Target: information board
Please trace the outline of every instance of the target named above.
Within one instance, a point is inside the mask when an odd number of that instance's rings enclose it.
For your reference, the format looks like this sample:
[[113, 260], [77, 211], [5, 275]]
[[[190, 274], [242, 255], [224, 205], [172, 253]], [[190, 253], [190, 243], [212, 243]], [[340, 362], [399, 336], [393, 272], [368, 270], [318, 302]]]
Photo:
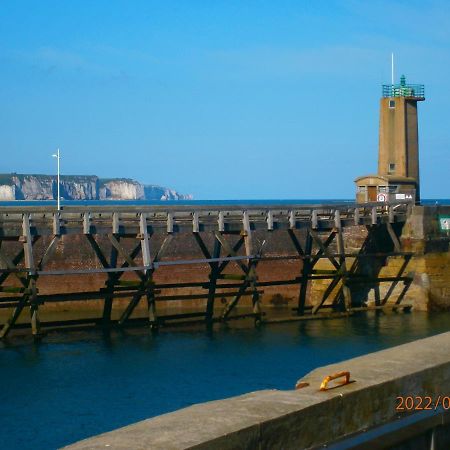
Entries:
[[450, 216], [439, 216], [439, 220], [440, 228], [441, 231], [450, 231]]

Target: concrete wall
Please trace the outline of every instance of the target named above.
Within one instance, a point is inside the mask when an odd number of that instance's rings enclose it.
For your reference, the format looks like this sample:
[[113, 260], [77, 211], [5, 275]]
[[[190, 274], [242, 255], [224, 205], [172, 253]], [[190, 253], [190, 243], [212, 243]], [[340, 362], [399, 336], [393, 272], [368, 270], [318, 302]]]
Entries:
[[[378, 175], [387, 175], [391, 173], [388, 171], [389, 163], [395, 163], [396, 167], [392, 175], [407, 177], [412, 177], [418, 180], [419, 176], [418, 155], [418, 130], [417, 107], [417, 100], [413, 100], [402, 97], [395, 98], [381, 98], [380, 103], [379, 149]], [[395, 101], [395, 108], [389, 108], [389, 101]]]
[[418, 310], [450, 310], [450, 234], [440, 231], [439, 224], [439, 215], [450, 215], [450, 206], [415, 206], [410, 217], [403, 228], [401, 238], [403, 250], [416, 253], [407, 270], [414, 272], [414, 282], [408, 296]]
[[[302, 379], [310, 385], [300, 390], [283, 391], [273, 390], [259, 391], [233, 398], [196, 405], [171, 413], [140, 422], [103, 435], [82, 441], [66, 448], [74, 450], [97, 449], [192, 449], [200, 450], [255, 449], [302, 449], [324, 445], [346, 435], [355, 433], [393, 421], [401, 414], [396, 410], [397, 396], [430, 396], [435, 400], [439, 395], [448, 397], [450, 390], [450, 332], [317, 369]], [[341, 370], [350, 371], [353, 383], [323, 392], [318, 391], [324, 377]], [[448, 426], [440, 429], [440, 441], [435, 443], [435, 450], [450, 448], [450, 431]], [[419, 427], [416, 432], [428, 438]]]

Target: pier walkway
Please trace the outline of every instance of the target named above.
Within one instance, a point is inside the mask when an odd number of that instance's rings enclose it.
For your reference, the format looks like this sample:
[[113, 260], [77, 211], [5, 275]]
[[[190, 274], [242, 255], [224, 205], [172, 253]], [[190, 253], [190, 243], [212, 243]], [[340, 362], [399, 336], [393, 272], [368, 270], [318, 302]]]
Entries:
[[[325, 309], [345, 313], [353, 308], [351, 284], [365, 282], [390, 282], [393, 286], [386, 297], [377, 299], [377, 306], [384, 306], [397, 283], [404, 282], [406, 291], [412, 279], [403, 273], [412, 254], [402, 252], [396, 228], [405, 222], [412, 206], [410, 202], [397, 201], [393, 203], [338, 204], [325, 205], [271, 204], [266, 206], [236, 205], [98, 206], [66, 206], [60, 211], [46, 206], [0, 207], [0, 308], [11, 308], [11, 315], [0, 331], [0, 338], [5, 337], [13, 327], [30, 326], [34, 335], [39, 335], [43, 326], [76, 325], [82, 324], [125, 325], [141, 300], [146, 298], [148, 309], [148, 322], [153, 328], [171, 321], [190, 319], [206, 321], [207, 325], [240, 317], [234, 311], [243, 296], [250, 296], [253, 310], [250, 314], [259, 323], [262, 319], [260, 296], [265, 286], [299, 285], [298, 300], [295, 311], [298, 316], [315, 315]], [[67, 321], [63, 323], [40, 323], [39, 307], [46, 302], [104, 300], [102, 317]], [[48, 276], [72, 276], [84, 277], [100, 275], [105, 277], [104, 286], [96, 291], [45, 294], [38, 284]], [[97, 266], [88, 268], [63, 264], [56, 266], [52, 259], [58, 246], [70, 247], [71, 240], [76, 244], [76, 239], [87, 241], [96, 259]], [[391, 250], [378, 251], [369, 236], [358, 251], [347, 252], [345, 244], [345, 228], [365, 225], [369, 233], [383, 227], [391, 242]], [[175, 271], [172, 283], [158, 284], [154, 282], [154, 272], [163, 267], [174, 268], [189, 265], [208, 265], [209, 277], [202, 282], [178, 283]], [[359, 262], [364, 258], [398, 256], [406, 259], [397, 277], [373, 278], [362, 275]], [[284, 260], [298, 260], [298, 275], [294, 279], [261, 281], [256, 274], [260, 261]], [[157, 314], [156, 303], [160, 301], [186, 301], [204, 298], [205, 310], [162, 316]], [[202, 258], [179, 258], [176, 250], [168, 251], [175, 236], [185, 234], [193, 236]], [[294, 252], [265, 255], [265, 245], [275, 232], [287, 233]], [[313, 305], [307, 303], [308, 282], [319, 279], [331, 281], [320, 301]], [[125, 298], [129, 301], [119, 320], [113, 321], [110, 316], [115, 298]], [[215, 300], [218, 296], [227, 301], [220, 316], [215, 315]], [[17, 322], [25, 307], [30, 307], [30, 325]], [[318, 270], [315, 265], [324, 258], [333, 266], [331, 270]], [[237, 265], [241, 274], [225, 272], [230, 265]], [[181, 289], [179, 294], [164, 295], [165, 289]], [[202, 293], [185, 293], [189, 288], [202, 289]], [[262, 242], [254, 237], [257, 232], [266, 234]], [[134, 275], [134, 280], [124, 280], [124, 274]]]

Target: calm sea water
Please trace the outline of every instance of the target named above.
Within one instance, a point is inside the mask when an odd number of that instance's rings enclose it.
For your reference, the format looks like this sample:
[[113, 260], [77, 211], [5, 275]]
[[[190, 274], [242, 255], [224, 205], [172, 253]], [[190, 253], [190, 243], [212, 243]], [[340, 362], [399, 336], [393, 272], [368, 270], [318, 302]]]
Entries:
[[[64, 201], [60, 202], [62, 206], [113, 205], [171, 205], [238, 205], [242, 204], [258, 206], [260, 205], [307, 204], [319, 204], [354, 203], [355, 199], [264, 199], [250, 200], [243, 199], [239, 200], [170, 200], [166, 201], [154, 200], [122, 200], [118, 201], [114, 200]], [[49, 200], [47, 201], [25, 201], [20, 200], [16, 201], [0, 201], [0, 206], [56, 206], [56, 201]], [[450, 205], [450, 199], [422, 199], [422, 205]]]
[[433, 314], [419, 313], [387, 315], [381, 312], [371, 312], [349, 318], [270, 325], [260, 328], [218, 328], [210, 335], [203, 329], [160, 331], [159, 335], [151, 335], [146, 329], [134, 329], [106, 335], [94, 330], [51, 333], [38, 343], [33, 343], [29, 336], [15, 337], [9, 342], [0, 344], [0, 403], [3, 409], [0, 424], [1, 448], [6, 449], [51, 449], [140, 420], [199, 402], [222, 398], [262, 389], [292, 389], [297, 379], [317, 367], [450, 330], [450, 313]]

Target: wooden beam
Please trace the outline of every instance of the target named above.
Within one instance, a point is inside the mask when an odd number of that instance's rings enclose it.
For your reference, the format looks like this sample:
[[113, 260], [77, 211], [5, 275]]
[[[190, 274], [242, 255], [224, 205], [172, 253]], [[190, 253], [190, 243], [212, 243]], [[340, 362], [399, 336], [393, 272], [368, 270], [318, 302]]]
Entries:
[[338, 271], [336, 275], [326, 289], [320, 302], [313, 307], [312, 312], [313, 315], [317, 313], [321, 307], [322, 307], [329, 296], [338, 284], [341, 279], [341, 275]]
[[303, 256], [305, 256], [305, 252], [303, 250], [297, 238], [293, 229], [288, 229], [288, 233], [293, 243], [298, 254], [298, 255]]
[[[156, 327], [156, 308], [154, 296], [153, 283], [152, 275], [154, 270], [154, 266], [152, 262], [150, 247], [150, 243], [147, 226], [147, 217], [145, 213], [141, 213], [140, 220], [140, 228], [142, 249], [143, 261], [144, 266], [149, 267], [145, 272], [145, 278], [142, 287], [146, 289], [147, 309], [149, 324], [152, 328]], [[169, 227], [169, 214], [168, 217], [168, 222], [167, 226]]]
[[[227, 320], [229, 317], [231, 312], [236, 306], [243, 295], [250, 285], [252, 286], [254, 294], [252, 297], [253, 308], [255, 317], [261, 317], [259, 302], [259, 294], [256, 290], [256, 267], [259, 260], [250, 259], [249, 264], [246, 269], [246, 277], [233, 299], [225, 307], [221, 316], [221, 320]], [[241, 239], [234, 246], [233, 250], [236, 251], [236, 248], [242, 245], [241, 240], [244, 244], [247, 257], [253, 250], [251, 238], [251, 231], [247, 222], [248, 216], [244, 216], [244, 230]], [[221, 271], [222, 266], [220, 266], [218, 271]]]
[[85, 212], [83, 215], [83, 232], [85, 235], [89, 235], [90, 233], [90, 212]]
[[9, 333], [11, 329], [15, 324], [28, 300], [29, 297], [28, 294], [24, 294], [17, 305], [14, 309], [11, 315], [6, 322], [0, 332], [0, 339], [2, 339], [6, 337]]
[[295, 229], [296, 227], [296, 223], [295, 212], [294, 210], [290, 210], [288, 214], [289, 220], [289, 228], [291, 229]]
[[120, 230], [120, 213], [118, 212], [114, 212], [112, 216], [112, 233], [115, 234], [119, 234]]
[[[319, 248], [318, 252], [313, 256], [312, 254], [311, 257], [311, 268], [315, 266], [316, 263], [323, 257], [329, 258], [330, 256], [334, 258], [335, 256], [336, 255], [328, 253], [327, 255], [324, 250], [325, 249]], [[327, 249], [334, 239], [336, 235], [336, 231], [332, 231], [327, 238], [323, 243], [323, 247]]]
[[[117, 238], [113, 235], [108, 235], [108, 238], [113, 246], [117, 251], [127, 262], [129, 267], [137, 267], [137, 265], [120, 243], [118, 238]], [[141, 280], [145, 280], [145, 275], [142, 270], [137, 270], [134, 272]]]
[[135, 293], [130, 301], [127, 306], [125, 310], [118, 321], [118, 323], [120, 326], [124, 325], [126, 321], [127, 321], [138, 304], [144, 293], [140, 292], [136, 292], [138, 293]]
[[388, 212], [389, 222], [390, 224], [395, 223], [395, 211], [393, 205], [389, 205], [388, 208]]
[[175, 320], [186, 319], [190, 318], [203, 317], [205, 316], [205, 312], [194, 312], [190, 313], [185, 313], [175, 314], [160, 316], [159, 319], [162, 323], [163, 322], [170, 320]]
[[250, 213], [246, 210], [243, 211], [243, 216], [242, 220], [243, 230], [242, 234], [244, 237], [244, 243], [246, 250], [246, 255], [252, 255], [253, 247], [252, 237], [251, 232], [251, 227], [249, 214]]
[[23, 234], [25, 238], [23, 245], [24, 247], [24, 253], [25, 265], [30, 270], [27, 278], [30, 295], [25, 294], [23, 298], [30, 302], [30, 314], [32, 333], [34, 337], [40, 336], [40, 328], [39, 307], [36, 284], [37, 278], [38, 278], [33, 251], [33, 241], [31, 233], [30, 218], [28, 214], [23, 214]]
[[318, 246], [320, 251], [327, 257], [336, 269], [340, 269], [340, 266], [335, 259], [333, 255], [329, 253], [328, 247], [331, 242], [332, 241], [327, 239], [325, 243], [323, 243], [319, 236], [315, 231], [311, 230], [310, 229], [310, 234], [314, 241]]
[[193, 233], [199, 233], [200, 231], [199, 217], [199, 213], [198, 211], [194, 211], [192, 215], [193, 217]]
[[31, 290], [31, 294], [29, 296], [28, 300], [30, 303], [30, 315], [31, 323], [32, 335], [36, 337], [40, 336], [41, 332], [41, 326], [39, 312], [39, 307], [37, 291], [36, 284], [36, 277], [32, 276], [30, 279], [29, 289]]
[[[244, 240], [242, 236], [241, 235], [239, 239], [236, 243], [232, 248], [232, 253], [228, 253], [227, 256], [228, 257], [234, 256], [232, 255], [234, 254], [238, 255], [237, 254], [240, 249], [244, 243]], [[218, 271], [219, 269], [219, 273], [223, 272], [223, 271], [230, 262], [231, 261], [223, 261], [219, 266]]]
[[225, 230], [224, 213], [223, 211], [219, 211], [218, 216], [218, 231], [220, 232], [224, 232]]
[[[2, 253], [1, 246], [0, 244], [0, 261], [7, 267], [6, 269], [2, 269], [2, 273], [0, 275], [0, 285], [12, 274], [12, 270], [15, 270], [13, 269], [8, 267], [8, 266], [4, 261], [2, 257]], [[23, 259], [24, 253], [23, 247], [22, 247], [18, 254], [11, 260], [10, 259], [11, 267], [12, 267], [16, 268], [17, 264]]]
[[[219, 263], [215, 262], [211, 267], [210, 279], [206, 309], [206, 319], [208, 326], [212, 326], [213, 321], [214, 317], [214, 304], [216, 291], [217, 277], [219, 274]], [[213, 258], [220, 258], [221, 247], [221, 243], [216, 237], [214, 241]]]
[[[23, 286], [27, 287], [28, 285], [27, 279], [22, 274], [28, 271], [26, 269], [22, 269], [18, 268], [14, 262], [9, 259], [1, 250], [0, 253], [0, 261], [6, 266], [9, 271], [4, 273], [0, 278], [2, 283], [11, 273], [20, 281]], [[22, 259], [25, 254], [25, 248], [23, 248], [20, 253]]]
[[152, 268], [147, 271], [146, 275], [146, 279], [142, 281], [139, 288], [140, 292], [135, 293], [120, 318], [118, 322], [121, 327], [128, 320], [144, 294], [144, 292], [146, 293], [148, 309], [148, 315], [150, 327], [156, 327], [157, 321], [157, 316], [155, 300], [155, 287], [152, 278], [155, 267], [155, 263], [160, 260], [173, 238], [173, 234], [168, 234], [165, 238], [154, 258], [153, 262], [151, 264]]
[[356, 207], [354, 210], [354, 223], [357, 227], [360, 223], [360, 211], [359, 207]]
[[[310, 277], [311, 271], [314, 266], [314, 264], [312, 260], [308, 258], [305, 258], [302, 263], [302, 267], [300, 277], [300, 284], [298, 302], [298, 308], [297, 315], [304, 315], [305, 311], [308, 284]], [[304, 255], [309, 256], [311, 255], [312, 249], [313, 240], [309, 230], [306, 235], [306, 239]]]
[[170, 211], [168, 214], [167, 212], [167, 233], [173, 233], [174, 231], [174, 220], [173, 215]]
[[[108, 274], [108, 278], [105, 284], [106, 288], [106, 292], [102, 317], [102, 323], [105, 327], [109, 327], [111, 319], [112, 307], [114, 295], [114, 287], [115, 281], [111, 274]], [[118, 249], [113, 246], [111, 248], [109, 266], [113, 268], [117, 266]]]
[[346, 311], [350, 311], [352, 304], [352, 300], [350, 287], [346, 283], [346, 279], [347, 271], [345, 253], [345, 247], [343, 234], [341, 226], [339, 227], [337, 235], [338, 252], [340, 255], [340, 272], [342, 275], [342, 289], [344, 300], [344, 306]]
[[273, 212], [274, 211], [270, 210], [267, 213], [267, 227], [268, 231], [273, 231], [274, 227]]
[[148, 266], [150, 269], [151, 263], [151, 255], [150, 251], [149, 238], [147, 226], [147, 218], [145, 213], [140, 213], [140, 228], [141, 242], [143, 262], [144, 266]]
[[37, 267], [39, 271], [43, 270], [48, 261], [53, 254], [60, 240], [60, 235], [55, 235], [52, 239], [49, 245], [46, 249]]
[[85, 235], [87, 239], [94, 251], [96, 255], [103, 267], [103, 268], [107, 268], [109, 269], [111, 268], [103, 252], [100, 248], [93, 235], [89, 234], [85, 234]]
[[[26, 289], [23, 295], [19, 300], [12, 313], [0, 332], [0, 339], [6, 337], [10, 331], [15, 325], [23, 310], [27, 303], [30, 302], [30, 311], [32, 332], [34, 336], [38, 336], [40, 332], [40, 326], [37, 295], [36, 282], [37, 277], [35, 263], [34, 264], [33, 245], [34, 241], [31, 235], [30, 223], [28, 214], [24, 214], [22, 220], [23, 249], [15, 259], [16, 261], [22, 254], [25, 260], [25, 265], [29, 275], [25, 278], [17, 273], [14, 273], [19, 279]], [[0, 254], [3, 261], [7, 263], [7, 267], [15, 268], [15, 263], [5, 256]]]
[[396, 252], [400, 252], [401, 250], [401, 244], [391, 224], [392, 223], [386, 223], [386, 227], [390, 237], [394, 245], [394, 247]]
[[318, 213], [316, 209], [313, 209], [311, 215], [311, 223], [312, 229], [317, 229], [318, 227]]
[[[215, 232], [214, 234], [217, 241], [219, 241], [221, 245], [229, 256], [238, 256], [237, 252], [231, 246], [222, 234], [218, 232]], [[245, 274], [248, 274], [249, 269], [248, 268], [241, 260], [235, 260], [236, 263], [241, 269]], [[245, 238], [244, 238], [242, 242], [244, 242]], [[222, 270], [218, 273], [222, 272], [223, 268]]]
[[53, 214], [53, 233], [55, 236], [59, 236], [61, 234], [61, 230], [60, 215], [59, 211]]
[[[133, 260], [137, 257], [141, 250], [141, 245], [140, 242], [137, 246], [136, 245], [130, 254], [129, 257]], [[123, 271], [118, 271], [112, 273], [113, 280], [116, 282], [122, 277], [125, 272]], [[130, 266], [129, 265], [128, 261], [126, 261], [121, 265], [120, 269], [122, 270], [126, 269]]]
[[[405, 257], [404, 261], [397, 273], [397, 275], [388, 290], [382, 302], [383, 305], [387, 303], [394, 290], [398, 283], [400, 281], [405, 270], [412, 257], [413, 256], [407, 256], [409, 257]], [[406, 289], [405, 292], [406, 294]]]
[[375, 206], [373, 206], [371, 210], [371, 224], [373, 225], [377, 225], [378, 221], [377, 211], [377, 207]]
[[[204, 243], [201, 237], [198, 233], [194, 233], [194, 237], [203, 254], [207, 260], [213, 259], [208, 249]], [[213, 263], [209, 263], [211, 267], [211, 265]]]
[[249, 286], [249, 281], [245, 280], [243, 284], [242, 284], [232, 300], [229, 304], [227, 304], [222, 313], [222, 320], [226, 320], [229, 316], [231, 312], [237, 304], [248, 288]]
[[253, 289], [252, 300], [253, 308], [253, 312], [256, 318], [255, 323], [259, 324], [261, 316], [260, 296], [257, 287], [257, 283], [256, 268], [258, 261], [249, 258], [254, 254], [254, 245], [248, 211], [244, 211], [243, 219], [244, 237], [244, 243], [246, 255], [249, 257], [247, 277], [251, 280], [243, 283], [249, 283], [249, 286]]
[[406, 293], [413, 281], [411, 278], [410, 280], [406, 281], [404, 281], [404, 286], [396, 301], [395, 305], [400, 305]]

